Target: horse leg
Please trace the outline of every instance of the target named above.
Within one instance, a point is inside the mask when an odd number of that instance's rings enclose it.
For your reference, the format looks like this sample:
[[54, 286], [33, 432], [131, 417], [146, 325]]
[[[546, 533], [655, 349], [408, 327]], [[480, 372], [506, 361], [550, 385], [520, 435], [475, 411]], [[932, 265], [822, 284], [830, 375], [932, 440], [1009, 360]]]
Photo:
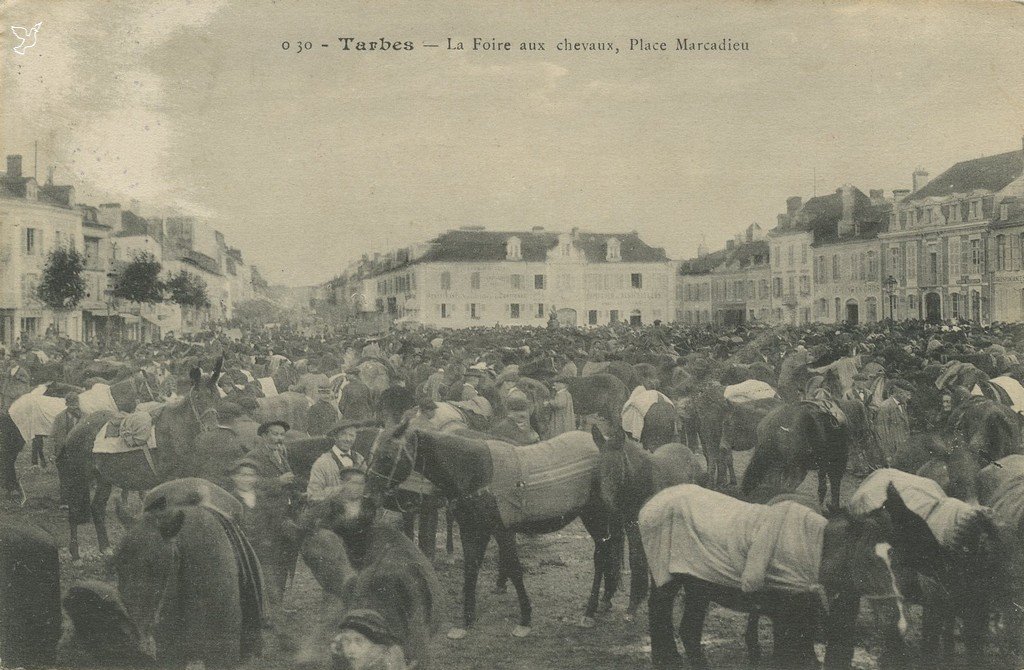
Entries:
[[828, 486], [827, 478], [828, 476], [825, 470], [824, 466], [820, 466], [817, 471], [818, 485], [817, 493], [818, 493], [819, 504], [823, 505], [827, 494]]
[[626, 612], [627, 621], [632, 620], [639, 605], [648, 595], [649, 584], [648, 577], [648, 566], [639, 531], [639, 526], [634, 522], [626, 525], [625, 530], [629, 542], [630, 588], [630, 597]]
[[485, 551], [490, 539], [490, 531], [480, 527], [480, 521], [465, 523], [470, 520], [464, 516], [460, 521], [461, 537], [464, 557], [463, 610], [463, 628], [452, 628], [446, 636], [450, 639], [463, 639], [474, 622], [475, 618], [477, 582]]
[[450, 556], [454, 554], [454, 538], [453, 533], [455, 520], [453, 511], [450, 505], [447, 505], [445, 509], [446, 525], [446, 553]]
[[78, 536], [78, 527], [76, 523], [70, 519], [70, 512], [68, 521], [69, 525], [69, 550], [70, 556], [73, 561], [80, 561], [80, 550]]
[[[611, 528], [607, 539], [604, 543], [603, 552], [604, 594], [600, 604], [600, 611], [604, 613], [612, 611], [612, 599], [619, 587], [627, 540], [625, 532], [621, 525], [614, 523]], [[632, 580], [632, 554], [634, 550], [634, 542], [629, 543], [631, 575]]]
[[734, 488], [738, 483], [735, 471], [734, 460], [732, 449], [731, 448], [724, 452], [723, 457], [725, 461], [725, 466], [728, 477], [729, 485]]
[[[493, 592], [496, 594], [503, 594], [507, 593], [507, 581], [509, 576], [507, 570], [508, 560], [507, 553], [509, 545], [498, 542], [498, 548], [499, 552], [498, 569], [495, 586]], [[515, 540], [515, 534], [510, 531], [511, 539], [511, 546], [517, 553], [517, 546]]]
[[831, 503], [833, 511], [841, 509], [841, 488], [843, 476], [846, 466], [845, 461], [841, 462], [838, 461], [831, 464], [828, 474], [829, 481], [831, 488]]
[[673, 620], [675, 599], [682, 585], [681, 578], [675, 577], [662, 586], [651, 585], [648, 603], [649, 615], [649, 630], [652, 648], [651, 653], [654, 667], [661, 669], [678, 668], [682, 660], [675, 642]]
[[744, 635], [744, 639], [747, 650], [748, 659], [752, 665], [757, 665], [761, 659], [761, 653], [759, 635], [759, 626], [760, 616], [757, 611], [753, 611], [748, 614], [746, 627]]
[[98, 547], [101, 554], [110, 552], [108, 533], [106, 527], [106, 514], [109, 498], [112, 492], [112, 485], [97, 477], [96, 482], [96, 486], [90, 506], [91, 517], [96, 530]]
[[520, 624], [514, 628], [512, 634], [517, 637], [524, 637], [530, 633], [532, 618], [532, 606], [525, 588], [523, 576], [524, 572], [515, 543], [514, 534], [510, 531], [503, 529], [495, 532], [495, 538], [499, 548], [499, 564], [504, 567], [499, 569], [511, 580], [516, 591], [520, 609]]
[[688, 659], [692, 668], [699, 669], [707, 668], [708, 664], [703, 652], [701, 641], [704, 622], [710, 605], [710, 598], [700, 587], [686, 588], [684, 599], [683, 614], [679, 630], [680, 636]]
[[419, 514], [419, 536], [418, 541], [419, 547], [422, 552], [428, 559], [433, 560], [436, 549], [436, 539], [438, 516], [439, 515], [437, 501], [432, 497], [427, 497], [423, 500]]
[[832, 604], [829, 611], [827, 623], [827, 641], [824, 666], [825, 670], [848, 670], [851, 666], [853, 655], [856, 630], [855, 624], [860, 608], [860, 598], [856, 594], [840, 593], [836, 598], [830, 598]]

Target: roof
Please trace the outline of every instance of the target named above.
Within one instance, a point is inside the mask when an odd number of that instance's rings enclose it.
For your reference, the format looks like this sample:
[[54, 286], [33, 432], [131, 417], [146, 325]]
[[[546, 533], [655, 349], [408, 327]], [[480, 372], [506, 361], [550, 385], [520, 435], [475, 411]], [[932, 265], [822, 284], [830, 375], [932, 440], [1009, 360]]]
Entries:
[[699, 275], [708, 274], [714, 269], [722, 265], [727, 262], [730, 251], [723, 249], [705, 255], [694, 259], [685, 260], [680, 263], [678, 273], [682, 275]]
[[749, 267], [759, 255], [764, 258], [764, 263], [768, 262], [770, 250], [769, 242], [762, 240], [744, 242], [735, 247], [719, 250], [701, 257], [684, 261], [680, 264], [678, 274], [683, 275], [700, 275], [707, 274], [720, 267], [734, 265], [740, 268]]
[[[419, 257], [409, 261], [407, 249], [390, 263], [385, 262], [371, 270], [367, 276], [372, 276], [417, 263], [442, 262], [494, 262], [507, 260], [506, 244], [511, 237], [518, 237], [521, 247], [521, 262], [545, 262], [549, 250], [557, 246], [560, 233], [537, 231], [517, 232], [458, 229], [446, 232], [431, 241], [429, 250]], [[620, 262], [669, 262], [664, 249], [652, 247], [643, 242], [635, 231], [630, 233], [618, 234], [578, 232], [574, 237], [574, 244], [583, 251], [588, 263], [606, 263], [606, 246], [609, 239], [616, 238], [620, 243]]]
[[892, 206], [888, 203], [874, 205], [870, 198], [857, 188], [853, 188], [854, 199], [853, 218], [856, 225], [854, 235], [840, 238], [837, 230], [843, 215], [842, 197], [841, 188], [831, 194], [810, 198], [795, 214], [790, 231], [810, 231], [813, 236], [812, 244], [816, 245], [834, 243], [843, 241], [873, 239], [885, 229]]
[[936, 196], [941, 197], [959, 193], [967, 193], [977, 190], [996, 192], [1000, 191], [1013, 181], [1024, 174], [1024, 149], [995, 155], [959, 162], [904, 199], [903, 202], [910, 202]]

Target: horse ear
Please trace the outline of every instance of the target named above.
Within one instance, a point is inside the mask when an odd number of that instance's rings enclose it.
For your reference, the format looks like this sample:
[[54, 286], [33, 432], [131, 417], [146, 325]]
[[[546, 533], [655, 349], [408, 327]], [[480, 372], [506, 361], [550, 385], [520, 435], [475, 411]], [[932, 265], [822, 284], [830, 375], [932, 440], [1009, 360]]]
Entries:
[[158, 524], [158, 528], [161, 535], [165, 540], [169, 540], [177, 536], [181, 529], [185, 519], [185, 514], [183, 510], [179, 510], [166, 518], [162, 518]]
[[201, 383], [202, 379], [202, 375], [201, 371], [199, 367], [193, 367], [190, 371], [189, 377], [191, 382], [193, 386], [197, 386]]

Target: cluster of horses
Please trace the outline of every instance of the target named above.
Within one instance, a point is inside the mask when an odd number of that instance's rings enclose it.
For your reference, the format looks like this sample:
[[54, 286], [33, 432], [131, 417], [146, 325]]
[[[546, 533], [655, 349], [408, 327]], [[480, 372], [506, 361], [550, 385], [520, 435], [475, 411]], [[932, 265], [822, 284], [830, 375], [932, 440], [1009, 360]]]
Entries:
[[[648, 598], [653, 659], [660, 668], [677, 664], [672, 617], [674, 595], [686, 590], [686, 608], [680, 634], [692, 662], [701, 666], [700, 631], [710, 601], [753, 613], [746, 634], [752, 657], [756, 657], [756, 616], [773, 617], [777, 654], [789, 665], [811, 664], [815, 608], [807, 593], [749, 592], [680, 574], [652, 588], [641, 527], [645, 507], [654, 496], [705, 491], [735, 483], [731, 451], [754, 449], [738, 494], [751, 503], [775, 503], [795, 491], [810, 470], [818, 470], [818, 506], [831, 494], [820, 556], [820, 582], [828, 602], [826, 666], [849, 667], [861, 595], [893, 599], [909, 594], [930, 605], [926, 612], [926, 645], [938, 645], [954, 613], [964, 613], [971, 654], [978, 654], [989, 616], [1003, 604], [992, 598], [994, 575], [1004, 576], [1020, 540], [1021, 527], [994, 524], [971, 529], [970, 552], [942, 547], [929, 527], [905, 505], [898, 490], [890, 490], [884, 506], [863, 517], [841, 510], [840, 489], [851, 444], [867, 429], [861, 400], [839, 400], [848, 421], [838, 425], [821, 405], [778, 399], [742, 407], [723, 402], [719, 386], [707, 385], [683, 401], [655, 403], [647, 412], [639, 442], [611, 420], [579, 435], [593, 445], [590, 492], [583, 504], [514, 524], [504, 523], [499, 508], [490, 443], [498, 439], [451, 402], [429, 410], [405, 407], [408, 419], [375, 435], [367, 481], [367, 509], [398, 505], [400, 485], [415, 471], [431, 482], [458, 522], [464, 553], [463, 618], [448, 637], [463, 638], [475, 621], [477, 578], [491, 537], [499, 549], [499, 581], [512, 580], [519, 604], [518, 637], [530, 634], [532, 611], [514, 534], [554, 532], [579, 518], [594, 541], [594, 577], [580, 626], [592, 626], [599, 610], [610, 611], [628, 538], [631, 578], [628, 617]], [[68, 458], [78, 465], [68, 471], [77, 478], [70, 488], [87, 494], [68, 497], [72, 555], [77, 556], [77, 526], [92, 519], [101, 551], [110, 549], [104, 520], [112, 487], [149, 492], [145, 510], [114, 554], [118, 577], [117, 606], [90, 589], [69, 591], [64, 607], [72, 609], [100, 600], [123, 625], [123, 640], [105, 639], [109, 650], [148, 649], [161, 658], [229, 665], [256, 651], [251, 625], [259, 604], [244, 547], [221, 522], [231, 504], [194, 495], [183, 504], [158, 493], [167, 482], [200, 478], [224, 485], [228, 467], [252, 444], [260, 421], [275, 418], [295, 421], [287, 442], [292, 469], [301, 476], [332, 441], [303, 434], [301, 417], [310, 400], [301, 393], [285, 392], [272, 404], [250, 375], [224, 370], [219, 359], [208, 376], [193, 367], [178, 397], [153, 414], [157, 447], [151, 464], [142, 453], [92, 454], [96, 433], [111, 417], [102, 413], [85, 417], [68, 437]], [[958, 408], [950, 455], [927, 454], [918, 466], [929, 472], [942, 471], [968, 493], [977, 492], [986, 465], [1023, 451], [1019, 417], [996, 401], [978, 397]], [[578, 416], [618, 417], [632, 387], [677, 388], [686, 368], [614, 362], [589, 371], [567, 384]], [[13, 461], [26, 442], [9, 418], [0, 413], [0, 452], [6, 489], [18, 487]], [[139, 371], [110, 386], [121, 410], [156, 399], [143, 394], [158, 382]], [[522, 376], [511, 383], [530, 399], [532, 420], [543, 435], [549, 389], [545, 383]], [[897, 615], [883, 630], [888, 659], [902, 657]], [[193, 550], [209, 558], [202, 584], [180, 567]], [[423, 558], [410, 546], [388, 573], [398, 579]], [[902, 588], [893, 564], [927, 586]], [[425, 613], [432, 589], [404, 604]], [[5, 540], [5, 546], [47, 544], [29, 532], [24, 540]], [[771, 372], [750, 367], [748, 378], [769, 377]], [[179, 618], [159, 614], [176, 602]], [[333, 583], [327, 574], [317, 576], [322, 585]], [[319, 535], [321, 545], [335, 541]]]

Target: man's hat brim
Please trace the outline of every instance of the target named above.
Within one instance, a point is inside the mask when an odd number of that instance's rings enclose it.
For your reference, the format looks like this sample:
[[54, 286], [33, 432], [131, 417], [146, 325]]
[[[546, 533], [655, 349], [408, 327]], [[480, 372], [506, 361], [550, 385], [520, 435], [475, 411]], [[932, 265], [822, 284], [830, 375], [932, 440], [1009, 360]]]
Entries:
[[263, 436], [268, 432], [269, 428], [276, 425], [283, 427], [286, 433], [291, 429], [289, 424], [285, 421], [281, 420], [273, 420], [261, 424], [257, 430], [257, 436]]

